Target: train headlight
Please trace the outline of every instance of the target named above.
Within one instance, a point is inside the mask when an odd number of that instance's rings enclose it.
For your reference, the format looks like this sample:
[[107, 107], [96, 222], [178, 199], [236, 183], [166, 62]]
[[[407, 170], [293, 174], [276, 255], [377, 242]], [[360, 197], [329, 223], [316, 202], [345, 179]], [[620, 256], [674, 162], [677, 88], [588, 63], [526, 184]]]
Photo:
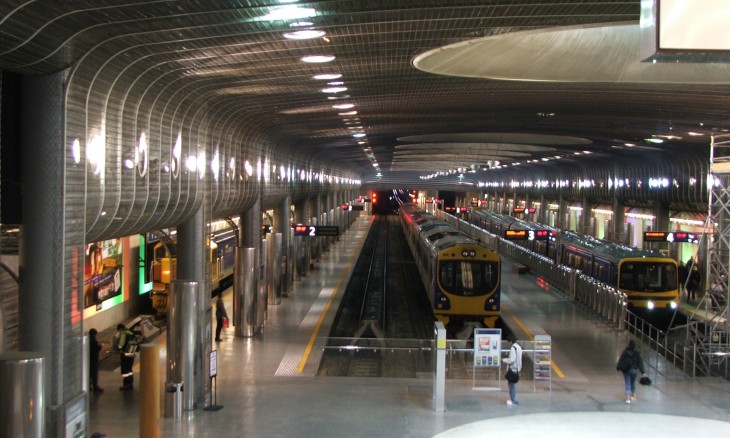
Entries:
[[672, 309], [676, 309], [677, 307], [677, 302], [672, 301], [671, 303], [670, 301], [670, 306]]
[[654, 309], [655, 305], [654, 305], [653, 301], [648, 301], [647, 304], [647, 308], [650, 310]]

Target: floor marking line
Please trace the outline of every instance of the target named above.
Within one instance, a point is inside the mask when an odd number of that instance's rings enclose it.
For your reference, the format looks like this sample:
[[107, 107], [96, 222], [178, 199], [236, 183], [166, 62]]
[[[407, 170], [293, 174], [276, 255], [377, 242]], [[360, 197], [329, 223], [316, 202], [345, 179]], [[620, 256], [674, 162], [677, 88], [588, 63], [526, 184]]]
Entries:
[[[510, 311], [508, 307], [502, 304], [502, 310], [504, 310], [518, 325], [528, 336], [531, 341], [534, 341], [534, 336], [532, 332]], [[551, 367], [555, 373], [560, 379], [565, 378], [565, 376], [561, 370], [557, 365], [552, 358], [552, 350], [551, 352]]]
[[[317, 336], [325, 317], [327, 314], [336, 295], [338, 294], [340, 287], [344, 280], [355, 257], [359, 255], [361, 251], [353, 251], [353, 252], [335, 287], [333, 292], [327, 302], [314, 328], [301, 359], [297, 368], [297, 373], [302, 373], [307, 362]], [[360, 243], [361, 245], [368, 233], [364, 233], [360, 238]]]

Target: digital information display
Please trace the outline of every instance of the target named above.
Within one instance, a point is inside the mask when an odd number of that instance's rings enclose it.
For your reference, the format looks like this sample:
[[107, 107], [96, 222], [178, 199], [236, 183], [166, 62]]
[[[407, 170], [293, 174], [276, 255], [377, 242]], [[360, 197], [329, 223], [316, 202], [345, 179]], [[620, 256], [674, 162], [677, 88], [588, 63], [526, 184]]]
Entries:
[[510, 240], [549, 240], [555, 237], [554, 233], [550, 230], [505, 230], [505, 239]]
[[526, 240], [528, 235], [528, 234], [527, 230], [505, 230], [504, 237], [508, 240]]
[[643, 234], [645, 242], [665, 242], [688, 243], [699, 243], [700, 235], [696, 233], [690, 233], [682, 231], [670, 232], [652, 231], [648, 231]]
[[532, 208], [516, 207], [517, 208], [513, 208], [513, 213], [517, 214], [524, 213], [530, 214], [534, 214], [537, 212], [536, 208]]
[[329, 237], [337, 237], [339, 234], [339, 226], [316, 226], [300, 224], [297, 224], [292, 226], [295, 236], [307, 236], [314, 237], [318, 236]]

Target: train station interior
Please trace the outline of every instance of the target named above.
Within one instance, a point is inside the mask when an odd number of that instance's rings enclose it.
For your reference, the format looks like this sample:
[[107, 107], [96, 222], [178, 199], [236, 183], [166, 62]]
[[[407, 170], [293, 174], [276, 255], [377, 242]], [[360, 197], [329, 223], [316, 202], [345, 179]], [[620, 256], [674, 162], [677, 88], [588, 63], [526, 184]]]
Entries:
[[[91, 1], [5, 0], [0, 9], [0, 436], [442, 436], [601, 436], [686, 433], [712, 437], [729, 432], [730, 299], [730, 39], [722, 32], [730, 7], [711, 0], [475, 1], [220, 0]], [[636, 342], [650, 381], [631, 394], [615, 364], [630, 340]], [[374, 248], [371, 265], [401, 279], [370, 283], [360, 264], [377, 229], [389, 246], [387, 263]], [[523, 349], [517, 404], [503, 377], [513, 335]], [[377, 308], [355, 311], [349, 288], [360, 285]], [[119, 324], [136, 339], [119, 350]], [[228, 326], [217, 332], [221, 306], [225, 307]], [[494, 345], [494, 356], [483, 353], [483, 345]]]

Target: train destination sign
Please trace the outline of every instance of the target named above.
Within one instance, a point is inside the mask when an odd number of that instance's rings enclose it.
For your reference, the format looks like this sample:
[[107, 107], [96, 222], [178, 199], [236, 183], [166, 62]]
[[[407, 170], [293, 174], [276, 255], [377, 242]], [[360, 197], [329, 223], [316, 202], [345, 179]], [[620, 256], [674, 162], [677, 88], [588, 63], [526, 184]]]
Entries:
[[673, 242], [682, 243], [686, 242], [691, 243], [699, 243], [699, 239], [700, 235], [696, 233], [690, 233], [682, 231], [671, 232], [653, 231], [646, 231], [644, 234], [644, 242]]
[[510, 240], [526, 240], [528, 235], [528, 231], [526, 230], [505, 230], [505, 239]]

